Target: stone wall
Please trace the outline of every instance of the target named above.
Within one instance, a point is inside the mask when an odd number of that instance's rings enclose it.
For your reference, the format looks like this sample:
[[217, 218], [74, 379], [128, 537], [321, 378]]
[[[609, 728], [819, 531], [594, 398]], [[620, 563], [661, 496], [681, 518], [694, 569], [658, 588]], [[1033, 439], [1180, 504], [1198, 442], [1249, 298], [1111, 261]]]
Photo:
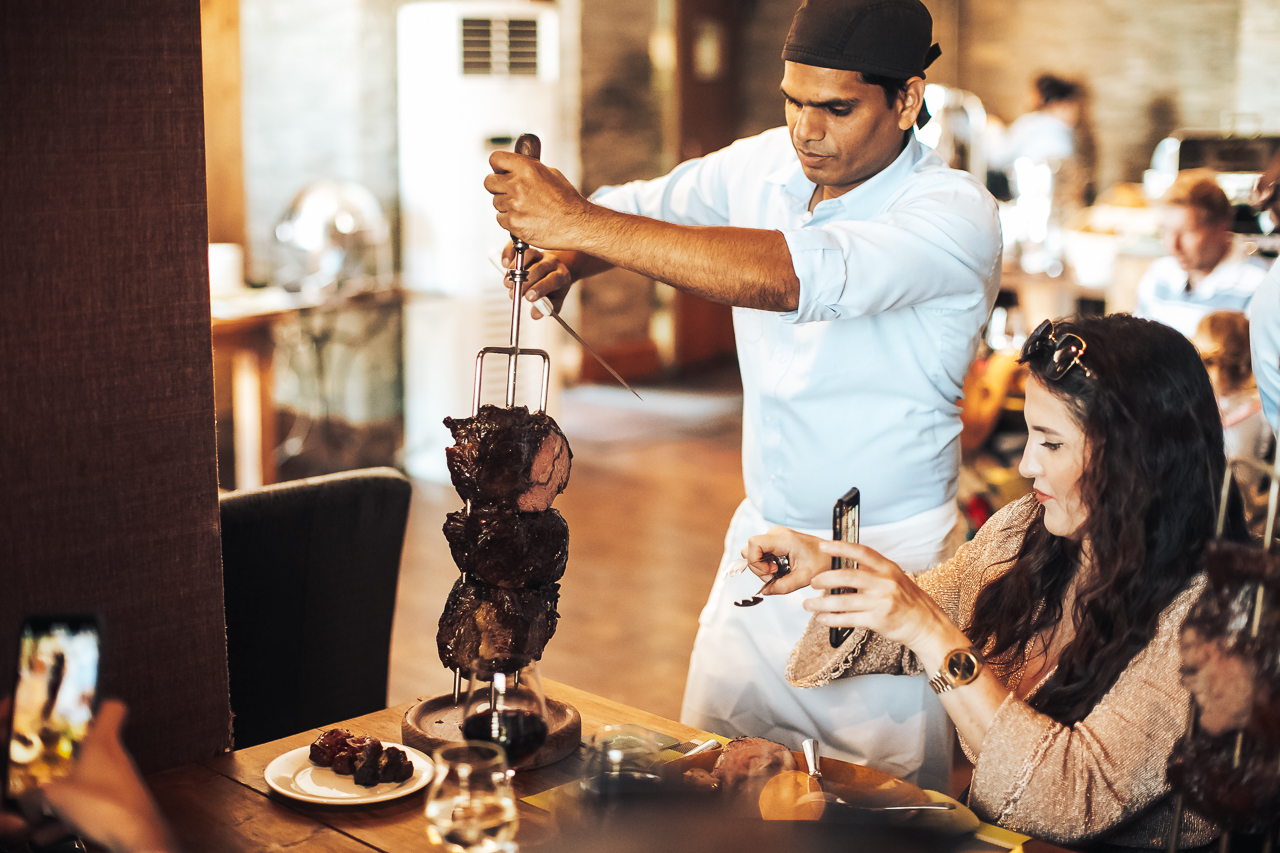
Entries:
[[1097, 186], [1102, 190], [1119, 181], [1139, 181], [1156, 143], [1175, 129], [1186, 127], [1218, 128], [1222, 109], [1230, 109], [1237, 99], [1237, 49], [1242, 0], [1030, 0], [961, 0], [960, 83], [981, 96], [989, 111], [1009, 122], [1030, 108], [1029, 80], [1041, 70], [1085, 81], [1092, 94], [1091, 115], [1097, 150]]
[[1280, 132], [1280, 0], [1243, 0], [1240, 18], [1240, 31], [1237, 60], [1237, 90], [1236, 111], [1242, 113], [1253, 113], [1261, 116], [1263, 129], [1272, 132]]

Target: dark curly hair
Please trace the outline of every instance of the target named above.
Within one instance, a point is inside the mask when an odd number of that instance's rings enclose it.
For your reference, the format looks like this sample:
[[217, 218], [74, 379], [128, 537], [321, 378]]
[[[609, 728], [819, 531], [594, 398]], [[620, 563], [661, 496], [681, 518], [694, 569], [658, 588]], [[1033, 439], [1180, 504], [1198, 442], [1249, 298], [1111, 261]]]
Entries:
[[[1076, 633], [1060, 655], [1053, 677], [1031, 698], [1031, 706], [1068, 726], [1083, 719], [1155, 634], [1161, 612], [1183, 591], [1200, 569], [1200, 555], [1214, 534], [1218, 496], [1225, 465], [1222, 431], [1213, 389], [1195, 347], [1181, 333], [1161, 324], [1124, 315], [1060, 320], [1053, 329], [1058, 339], [1073, 333], [1087, 343], [1079, 364], [1054, 381], [1044, 378], [1053, 361], [1046, 350], [1026, 356], [1032, 378], [1067, 405], [1085, 434], [1087, 454], [1079, 489], [1087, 515], [1080, 532], [1089, 543], [1096, 570], [1078, 589], [1071, 618]], [[1076, 572], [1081, 540], [1049, 534], [1039, 507], [1007, 572], [981, 590], [966, 634], [993, 660], [1013, 665], [1023, 661], [1031, 640], [1063, 619], [1063, 597]], [[1232, 539], [1245, 537], [1242, 509], [1234, 505], [1227, 524]]]

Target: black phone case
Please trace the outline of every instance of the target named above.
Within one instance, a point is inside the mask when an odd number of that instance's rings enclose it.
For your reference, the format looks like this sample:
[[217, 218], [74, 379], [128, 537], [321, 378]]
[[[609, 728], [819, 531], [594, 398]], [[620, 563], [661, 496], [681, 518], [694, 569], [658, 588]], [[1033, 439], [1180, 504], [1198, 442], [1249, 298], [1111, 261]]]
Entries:
[[[858, 489], [853, 487], [835, 503], [833, 511], [833, 540], [859, 543], [859, 533], [860, 495]], [[832, 648], [838, 648], [852, 633], [852, 628], [829, 628], [829, 642]], [[831, 569], [856, 568], [857, 562], [845, 558], [833, 557]], [[856, 591], [848, 588], [832, 589], [831, 594], [841, 594]]]

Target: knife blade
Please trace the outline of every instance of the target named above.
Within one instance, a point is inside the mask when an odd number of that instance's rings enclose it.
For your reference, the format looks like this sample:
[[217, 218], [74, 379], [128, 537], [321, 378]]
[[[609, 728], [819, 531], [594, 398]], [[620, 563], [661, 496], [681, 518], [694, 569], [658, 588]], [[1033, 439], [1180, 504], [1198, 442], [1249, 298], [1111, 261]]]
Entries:
[[549, 298], [544, 296], [535, 303], [542, 313], [555, 319], [566, 332], [595, 358], [599, 364], [605, 368], [622, 386], [635, 395], [639, 399], [643, 401], [639, 394], [623, 379], [621, 375], [608, 364], [603, 357], [580, 336], [559, 314], [554, 307]]

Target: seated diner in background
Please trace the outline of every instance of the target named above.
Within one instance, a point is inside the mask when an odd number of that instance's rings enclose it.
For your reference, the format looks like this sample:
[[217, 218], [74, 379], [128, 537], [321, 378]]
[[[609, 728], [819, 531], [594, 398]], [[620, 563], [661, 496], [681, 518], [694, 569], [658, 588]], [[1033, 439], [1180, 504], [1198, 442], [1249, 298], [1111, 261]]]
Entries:
[[[1192, 341], [1200, 353], [1217, 397], [1224, 434], [1224, 449], [1227, 460], [1244, 459], [1267, 465], [1274, 457], [1274, 440], [1272, 429], [1263, 415], [1261, 398], [1253, 375], [1250, 350], [1250, 321], [1242, 312], [1217, 311], [1201, 319]], [[1261, 471], [1249, 465], [1235, 465], [1232, 472], [1244, 498], [1244, 509], [1250, 533], [1259, 539], [1264, 531], [1270, 479]]]
[[[1042, 324], [1028, 339], [1020, 359], [1029, 367], [1025, 413], [1030, 437], [1019, 471], [1034, 482], [1035, 492], [998, 512], [954, 558], [913, 579], [872, 549], [777, 528], [751, 539], [743, 554], [759, 576], [772, 574], [764, 554], [789, 555], [793, 572], [775, 583], [770, 594], [783, 594], [810, 585], [829, 594], [806, 601], [814, 616], [789, 660], [787, 679], [800, 688], [868, 673], [929, 674], [974, 766], [968, 804], [981, 818], [1044, 840], [1068, 844], [1095, 842], [1143, 848], [1161, 848], [1174, 823], [1165, 762], [1186, 727], [1190, 698], [1179, 682], [1179, 629], [1204, 585], [1200, 556], [1212, 538], [1224, 465], [1222, 430], [1212, 387], [1196, 350], [1187, 339], [1166, 326], [1120, 314]], [[1182, 819], [1181, 844], [1191, 848], [1217, 836], [1217, 826], [1189, 811]], [[1227, 518], [1231, 538], [1243, 538], [1243, 520], [1237, 505]], [[836, 650], [827, 639], [832, 627], [855, 629]], [[859, 568], [830, 570], [833, 556], [857, 560]]]
[[1204, 316], [1215, 310], [1246, 311], [1253, 294], [1267, 273], [1266, 265], [1247, 253], [1231, 231], [1234, 209], [1210, 170], [1198, 169], [1183, 171], [1161, 199], [1159, 216], [1161, 235], [1168, 255], [1151, 262], [1138, 285], [1136, 316], [1159, 321], [1175, 328], [1190, 339], [1195, 333], [1197, 325]]

